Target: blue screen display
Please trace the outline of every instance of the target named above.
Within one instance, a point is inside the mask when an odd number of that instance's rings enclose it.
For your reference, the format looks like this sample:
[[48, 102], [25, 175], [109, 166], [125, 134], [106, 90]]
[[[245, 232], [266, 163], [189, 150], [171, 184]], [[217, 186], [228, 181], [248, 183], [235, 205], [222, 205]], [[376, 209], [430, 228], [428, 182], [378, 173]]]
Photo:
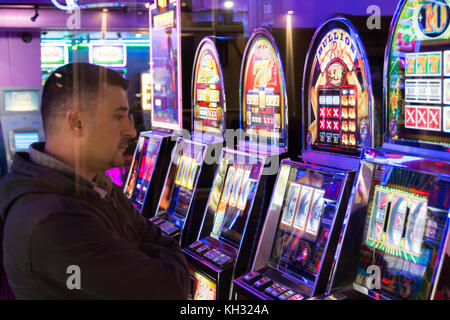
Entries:
[[15, 132], [14, 135], [14, 146], [16, 151], [20, 151], [27, 150], [32, 143], [40, 141], [39, 140], [39, 136], [38, 132]]

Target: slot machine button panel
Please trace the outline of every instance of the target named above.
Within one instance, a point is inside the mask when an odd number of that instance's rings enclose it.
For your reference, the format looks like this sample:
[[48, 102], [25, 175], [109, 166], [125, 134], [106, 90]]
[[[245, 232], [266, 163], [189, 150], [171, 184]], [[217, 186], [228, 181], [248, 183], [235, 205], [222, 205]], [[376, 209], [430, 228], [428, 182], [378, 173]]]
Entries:
[[197, 252], [199, 254], [203, 254], [207, 252], [207, 251], [211, 249], [209, 245], [205, 244], [206, 245], [201, 246], [194, 251]]
[[289, 288], [285, 286], [283, 286], [275, 290], [271, 293], [272, 296], [276, 298], [288, 290], [289, 290]]
[[267, 287], [271, 285], [273, 282], [272, 280], [266, 277], [262, 277], [261, 279], [255, 282], [253, 286], [258, 290], [260, 291], [264, 291]]
[[289, 290], [279, 296], [278, 299], [282, 300], [286, 300], [291, 297], [295, 295], [296, 293], [296, 292], [292, 290]]
[[213, 260], [215, 258], [219, 255], [221, 254], [218, 250], [214, 249], [213, 249], [209, 251], [203, 256], [209, 260]]
[[165, 221], [161, 219], [157, 216], [155, 216], [151, 218], [150, 217], [149, 221], [156, 225], [159, 225], [163, 223]]
[[201, 241], [197, 241], [195, 242], [190, 245], [189, 246], [190, 249], [193, 250], [194, 250], [203, 244]]
[[243, 277], [243, 280], [248, 283], [251, 284], [260, 279], [261, 277], [261, 276], [258, 271], [253, 271], [247, 274]]
[[303, 300], [304, 298], [303, 296], [299, 294], [296, 294], [287, 299], [288, 300]]
[[225, 256], [224, 254], [220, 254], [218, 255], [214, 258], [211, 260], [215, 263], [217, 263], [225, 257]]
[[265, 293], [271, 295], [272, 293], [273, 292], [280, 287], [281, 287], [281, 284], [280, 284], [276, 282], [274, 283], [270, 286], [265, 289]]
[[224, 267], [233, 261], [232, 257], [226, 256], [219, 261], [216, 263], [222, 268]]

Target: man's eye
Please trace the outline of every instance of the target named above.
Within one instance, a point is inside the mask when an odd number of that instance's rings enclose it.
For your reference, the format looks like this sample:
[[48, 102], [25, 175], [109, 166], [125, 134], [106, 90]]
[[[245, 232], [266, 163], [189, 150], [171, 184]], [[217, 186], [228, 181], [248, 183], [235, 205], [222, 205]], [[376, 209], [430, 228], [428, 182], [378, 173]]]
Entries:
[[121, 120], [125, 118], [125, 116], [121, 115], [117, 115], [114, 117], [118, 120]]

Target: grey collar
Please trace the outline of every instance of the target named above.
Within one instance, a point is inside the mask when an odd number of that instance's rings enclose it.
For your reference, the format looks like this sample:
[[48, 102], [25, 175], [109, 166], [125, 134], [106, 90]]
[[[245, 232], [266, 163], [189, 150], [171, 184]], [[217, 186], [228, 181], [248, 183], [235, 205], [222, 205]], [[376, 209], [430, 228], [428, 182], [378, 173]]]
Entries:
[[30, 156], [30, 160], [34, 163], [39, 165], [59, 172], [67, 176], [72, 177], [76, 177], [76, 179], [82, 179], [88, 181], [93, 187], [95, 191], [99, 194], [101, 198], [109, 197], [111, 192], [112, 186], [112, 182], [109, 176], [107, 176], [104, 174], [99, 174], [92, 180], [84, 174], [80, 172], [68, 165], [48, 154], [44, 153], [45, 142], [37, 142], [32, 144], [31, 144], [28, 151]]

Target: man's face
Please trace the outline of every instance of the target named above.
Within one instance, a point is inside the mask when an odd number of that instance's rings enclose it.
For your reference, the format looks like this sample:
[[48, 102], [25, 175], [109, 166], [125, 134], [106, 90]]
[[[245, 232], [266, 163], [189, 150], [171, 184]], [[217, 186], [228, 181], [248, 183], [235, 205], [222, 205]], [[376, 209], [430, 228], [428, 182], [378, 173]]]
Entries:
[[87, 120], [86, 134], [83, 140], [83, 152], [85, 155], [85, 165], [98, 172], [107, 170], [113, 167], [123, 166], [125, 162], [124, 153], [128, 146], [129, 139], [133, 138], [137, 134], [133, 124], [128, 115], [129, 108], [125, 90], [118, 86], [108, 84], [98, 95], [96, 100], [97, 106], [94, 112], [89, 112]]

